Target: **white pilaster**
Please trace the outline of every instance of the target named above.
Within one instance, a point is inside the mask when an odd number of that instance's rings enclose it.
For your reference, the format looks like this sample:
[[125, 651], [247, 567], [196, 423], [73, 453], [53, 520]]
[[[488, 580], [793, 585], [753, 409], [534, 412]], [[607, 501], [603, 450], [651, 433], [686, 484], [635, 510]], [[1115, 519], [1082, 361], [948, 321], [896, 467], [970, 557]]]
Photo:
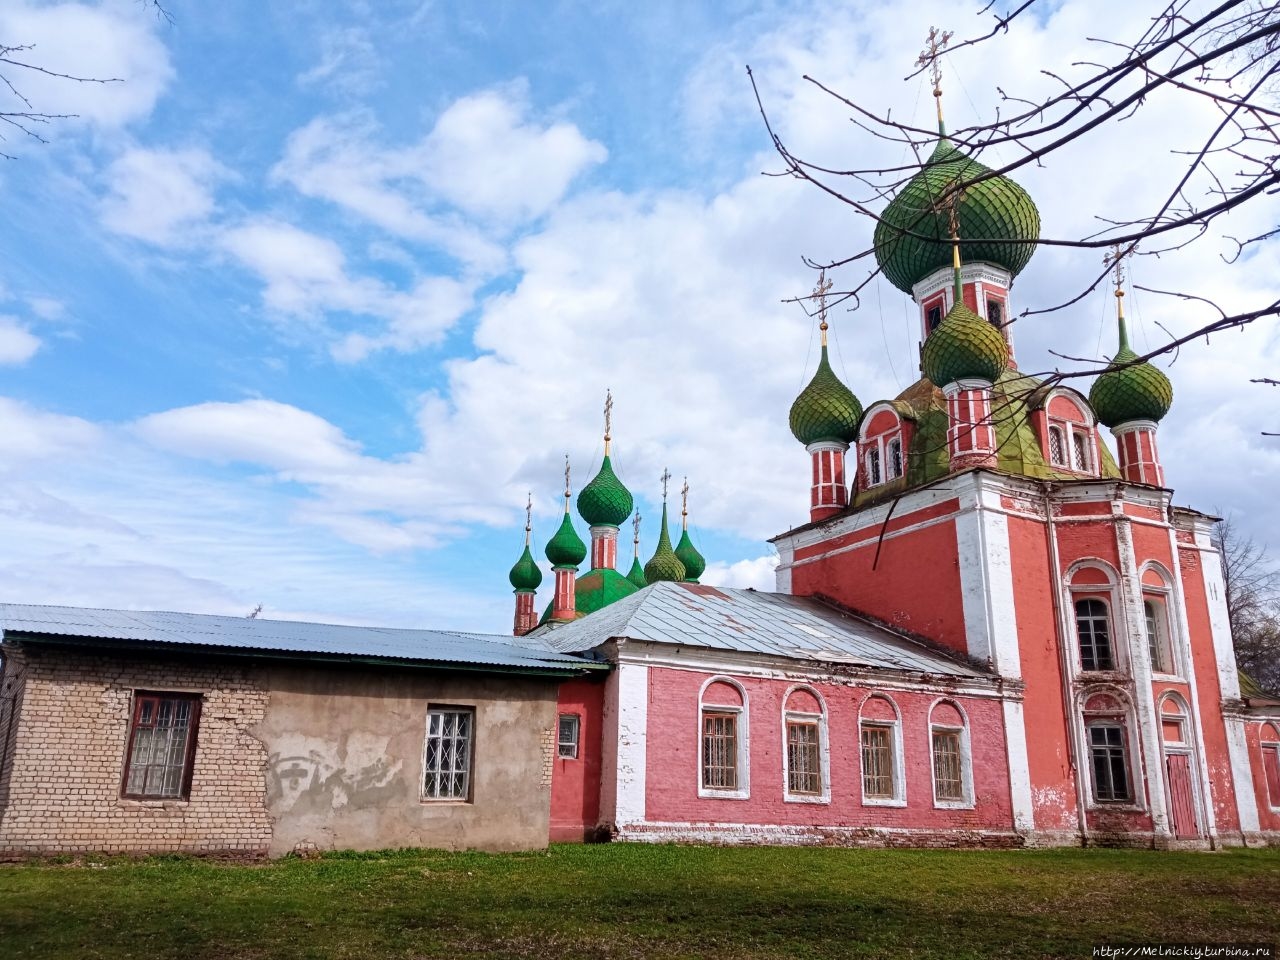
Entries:
[[616, 743], [614, 824], [619, 830], [644, 822], [647, 766], [647, 720], [649, 667], [620, 661], [614, 674], [617, 679], [617, 730]]

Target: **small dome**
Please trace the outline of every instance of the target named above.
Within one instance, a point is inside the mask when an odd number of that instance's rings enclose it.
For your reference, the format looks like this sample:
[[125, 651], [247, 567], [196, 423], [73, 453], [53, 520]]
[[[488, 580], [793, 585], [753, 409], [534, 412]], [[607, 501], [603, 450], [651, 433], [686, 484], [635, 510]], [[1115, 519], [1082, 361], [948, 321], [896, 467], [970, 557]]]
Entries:
[[647, 584], [644, 570], [639, 561], [638, 557], [634, 557], [632, 565], [627, 575], [627, 579], [639, 589], [643, 589]]
[[1008, 347], [1003, 337], [992, 325], [985, 321], [961, 302], [957, 302], [938, 326], [928, 337], [922, 350], [922, 367], [926, 377], [939, 388], [961, 379], [981, 379], [994, 383], [1008, 365]]
[[815, 375], [792, 404], [789, 416], [790, 429], [796, 439], [807, 446], [812, 443], [825, 440], [851, 443], [856, 439], [858, 422], [862, 414], [862, 406], [849, 388], [840, 381], [829, 364], [827, 346], [823, 344], [819, 364]]
[[1135, 420], [1160, 421], [1169, 410], [1173, 399], [1172, 385], [1167, 376], [1148, 362], [1133, 363], [1137, 356], [1124, 341], [1106, 371], [1097, 378], [1089, 392], [1089, 400], [1099, 421], [1111, 428]]
[[546, 546], [545, 555], [554, 566], [567, 567], [577, 567], [586, 557], [587, 547], [574, 529], [571, 519], [567, 510], [559, 528]]
[[633, 508], [633, 496], [617, 477], [612, 468], [610, 458], [606, 453], [598, 473], [579, 493], [577, 503], [579, 514], [589, 525], [618, 527], [628, 518]]
[[[913, 285], [951, 262], [950, 218], [938, 202], [948, 188], [990, 172], [990, 168], [958, 151], [947, 139], [941, 139], [923, 169], [911, 179], [885, 209], [873, 232], [877, 263], [894, 286], [910, 295]], [[959, 236], [966, 240], [961, 249], [965, 262], [985, 261], [1001, 266], [1016, 276], [1030, 260], [1040, 233], [1040, 218], [1032, 199], [1020, 185], [1005, 177], [997, 175], [965, 187], [957, 206]], [[995, 243], [986, 241], [1018, 241]]]
[[521, 592], [529, 592], [536, 591], [543, 579], [543, 575], [533, 558], [528, 545], [526, 543], [523, 553], [511, 570], [509, 576], [510, 583], [515, 590]]
[[658, 544], [654, 554], [644, 568], [645, 581], [650, 584], [660, 581], [683, 581], [686, 575], [684, 566], [673, 550], [670, 542], [667, 524], [667, 509], [664, 503]]
[[689, 536], [687, 529], [685, 529], [674, 552], [685, 568], [684, 581], [696, 583], [706, 568], [706, 561], [694, 546]]

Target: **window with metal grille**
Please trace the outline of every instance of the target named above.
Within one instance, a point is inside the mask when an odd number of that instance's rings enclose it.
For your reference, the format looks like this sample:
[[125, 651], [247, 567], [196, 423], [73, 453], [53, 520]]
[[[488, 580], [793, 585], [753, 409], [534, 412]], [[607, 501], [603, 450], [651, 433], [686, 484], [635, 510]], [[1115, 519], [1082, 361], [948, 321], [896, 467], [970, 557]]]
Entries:
[[896, 437], [887, 445], [888, 467], [889, 479], [895, 479], [902, 476], [903, 470], [902, 447], [902, 440]]
[[1055, 426], [1049, 426], [1049, 452], [1051, 464], [1062, 466], [1067, 464], [1064, 438], [1062, 428]]
[[889, 725], [864, 724], [861, 728], [861, 750], [864, 798], [896, 799], [894, 744], [894, 728]]
[[790, 794], [820, 795], [823, 789], [820, 763], [819, 724], [817, 720], [787, 720], [787, 789]]
[[993, 298], [987, 298], [987, 319], [994, 327], [1001, 328], [1003, 325], [1003, 305], [1001, 301]]
[[1103, 670], [1112, 670], [1114, 666], [1109, 636], [1109, 618], [1106, 603], [1097, 599], [1088, 598], [1075, 601], [1075, 612], [1081, 663], [1081, 669], [1086, 671]]
[[882, 481], [880, 449], [874, 444], [871, 449], [867, 451], [867, 462], [868, 484], [872, 486], [880, 484]]
[[558, 758], [563, 759], [577, 759], [578, 753], [580, 722], [580, 717], [575, 714], [560, 714], [558, 721]]
[[474, 710], [470, 708], [430, 708], [429, 713], [424, 768], [423, 798], [429, 800], [470, 800], [470, 788], [473, 746]]
[[1088, 727], [1093, 775], [1093, 800], [1101, 802], [1126, 801], [1132, 800], [1127, 767], [1127, 748], [1124, 726], [1115, 722], [1092, 722]]
[[704, 788], [735, 790], [738, 785], [737, 756], [737, 715], [732, 713], [704, 711], [702, 717], [702, 784]]
[[185, 798], [189, 795], [201, 701], [199, 695], [189, 694], [139, 692], [135, 694], [122, 791], [124, 797], [158, 799]]
[[935, 728], [932, 733], [932, 743], [935, 801], [962, 801], [966, 800], [961, 739], [962, 734], [960, 730]]
[[1079, 472], [1089, 472], [1091, 468], [1088, 453], [1086, 435], [1080, 432], [1072, 431], [1072, 438], [1074, 461], [1074, 469]]
[[926, 315], [928, 331], [931, 332], [936, 329], [943, 319], [943, 311], [941, 305], [936, 305], [928, 308]]
[[1169, 651], [1167, 621], [1164, 604], [1160, 600], [1146, 599], [1144, 603], [1145, 624], [1152, 672], [1168, 674], [1172, 672], [1172, 658]]

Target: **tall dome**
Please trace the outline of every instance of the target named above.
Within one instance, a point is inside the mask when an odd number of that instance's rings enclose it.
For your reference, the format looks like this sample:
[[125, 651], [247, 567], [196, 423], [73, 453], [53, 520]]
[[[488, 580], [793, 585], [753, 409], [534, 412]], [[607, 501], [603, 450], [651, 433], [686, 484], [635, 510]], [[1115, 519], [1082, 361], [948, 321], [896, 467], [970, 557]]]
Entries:
[[577, 499], [577, 505], [580, 516], [590, 525], [619, 527], [630, 515], [634, 504], [633, 496], [617, 477], [612, 467], [610, 456], [606, 452], [599, 472], [580, 492]]
[[653, 556], [644, 567], [645, 581], [650, 584], [660, 581], [684, 581], [686, 574], [684, 566], [673, 550], [669, 536], [667, 520], [667, 507], [664, 499], [658, 544]]
[[853, 393], [836, 375], [830, 366], [824, 332], [819, 364], [814, 376], [792, 404], [789, 415], [790, 430], [798, 441], [805, 445], [821, 441], [839, 441], [847, 444], [856, 439], [858, 423], [864, 410]]
[[990, 168], [964, 155], [943, 135], [922, 170], [911, 179], [884, 210], [874, 232], [875, 255], [880, 268], [895, 287], [909, 294], [916, 283], [951, 263], [950, 220], [944, 199], [961, 184], [964, 191], [956, 205], [958, 234], [965, 239], [962, 252], [965, 262], [985, 261], [1004, 267], [1015, 277], [1029, 262], [1041, 229], [1038, 210], [1024, 188], [1005, 176], [995, 176], [973, 183], [974, 179], [990, 173]]
[[542, 582], [543, 576], [542, 572], [534, 560], [528, 543], [526, 543], [523, 553], [510, 571], [509, 580], [513, 588], [517, 591], [536, 591]]
[[1099, 421], [1110, 428], [1136, 420], [1160, 421], [1169, 410], [1173, 399], [1172, 385], [1165, 374], [1147, 361], [1134, 363], [1139, 357], [1129, 347], [1123, 312], [1119, 318], [1119, 348], [1106, 371], [1097, 378], [1089, 392], [1089, 400]]
[[575, 530], [566, 504], [566, 510], [561, 525], [546, 546], [545, 555], [554, 566], [577, 567], [587, 556], [587, 547]]

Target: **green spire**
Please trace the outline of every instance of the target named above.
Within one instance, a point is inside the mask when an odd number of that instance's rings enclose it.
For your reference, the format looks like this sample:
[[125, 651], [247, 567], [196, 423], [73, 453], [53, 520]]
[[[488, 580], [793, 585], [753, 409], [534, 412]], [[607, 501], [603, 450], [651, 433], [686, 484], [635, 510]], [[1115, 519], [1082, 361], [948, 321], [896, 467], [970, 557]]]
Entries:
[[1123, 297], [1121, 268], [1117, 257], [1117, 265], [1118, 349], [1107, 370], [1096, 379], [1089, 392], [1089, 400], [1099, 421], [1110, 428], [1136, 420], [1160, 421], [1167, 413], [1173, 401], [1172, 385], [1164, 373], [1146, 361], [1135, 363], [1138, 357], [1129, 346], [1123, 308]]
[[525, 540], [523, 553], [509, 573], [509, 581], [516, 592], [535, 592], [541, 583], [544, 575], [533, 559], [530, 548], [532, 500], [530, 492], [527, 503], [526, 512]]
[[798, 441], [805, 445], [824, 440], [851, 443], [856, 439], [858, 422], [862, 415], [862, 406], [850, 389], [838, 378], [830, 366], [827, 345], [826, 294], [831, 286], [823, 270], [813, 296], [817, 300], [820, 320], [821, 351], [819, 364], [814, 376], [793, 403], [789, 415], [790, 429]]
[[645, 577], [644, 570], [639, 561], [639, 531], [641, 519], [640, 511], [636, 509], [633, 520], [633, 562], [626, 578], [638, 588], [644, 588], [647, 584]]
[[690, 539], [687, 527], [687, 511], [689, 486], [685, 477], [682, 489], [682, 534], [679, 542], [674, 552], [685, 568], [684, 580], [688, 582], [697, 583], [706, 566], [706, 561], [697, 550]]
[[669, 470], [663, 473], [663, 507], [658, 544], [654, 554], [644, 568], [645, 581], [650, 584], [660, 581], [671, 581], [678, 582], [685, 580], [685, 569], [683, 564], [673, 551], [668, 531], [666, 498], [667, 494], [667, 483], [670, 478]]
[[566, 454], [565, 477], [565, 505], [562, 523], [545, 548], [545, 555], [553, 566], [575, 568], [585, 559], [587, 552], [586, 546], [575, 530], [570, 516], [569, 505], [571, 495], [569, 459]]

